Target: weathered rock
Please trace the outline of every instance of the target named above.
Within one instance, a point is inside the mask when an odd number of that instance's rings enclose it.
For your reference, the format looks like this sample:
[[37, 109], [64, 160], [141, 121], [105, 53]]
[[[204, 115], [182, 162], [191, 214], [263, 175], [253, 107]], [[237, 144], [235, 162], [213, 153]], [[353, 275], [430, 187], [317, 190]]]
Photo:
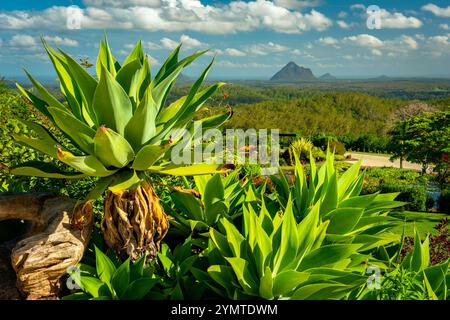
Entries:
[[9, 194], [0, 196], [0, 220], [15, 219], [28, 220], [31, 225], [30, 231], [24, 239], [18, 242], [12, 251], [11, 260], [12, 265], [17, 275], [17, 286], [21, 293], [28, 299], [49, 299], [57, 297], [61, 285], [60, 279], [66, 272], [68, 267], [76, 265], [81, 260], [92, 230], [92, 218], [89, 214], [89, 219], [82, 230], [73, 228], [69, 222], [76, 201], [68, 198], [52, 196], [47, 194]]

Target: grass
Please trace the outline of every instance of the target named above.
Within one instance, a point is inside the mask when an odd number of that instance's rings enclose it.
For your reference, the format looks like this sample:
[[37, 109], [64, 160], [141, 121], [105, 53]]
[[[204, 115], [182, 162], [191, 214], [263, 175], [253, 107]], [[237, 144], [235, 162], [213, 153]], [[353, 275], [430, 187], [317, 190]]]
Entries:
[[397, 234], [402, 234], [404, 229], [406, 236], [412, 237], [414, 234], [414, 227], [418, 230], [422, 238], [425, 238], [428, 233], [435, 235], [437, 233], [434, 227], [437, 224], [444, 218], [450, 218], [450, 216], [440, 213], [415, 212], [411, 211], [405, 211], [401, 212], [393, 212], [388, 215], [399, 218], [405, 220], [406, 224], [395, 227], [389, 230]]

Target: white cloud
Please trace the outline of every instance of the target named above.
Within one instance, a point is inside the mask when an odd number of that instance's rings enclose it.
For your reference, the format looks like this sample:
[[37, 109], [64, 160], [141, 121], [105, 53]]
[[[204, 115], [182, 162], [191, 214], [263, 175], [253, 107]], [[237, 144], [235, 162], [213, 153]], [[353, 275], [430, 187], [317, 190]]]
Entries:
[[154, 8], [161, 6], [161, 1], [159, 0], [125, 0], [127, 1], [121, 0], [83, 0], [83, 2], [86, 6], [101, 7], [126, 7], [135, 6], [156, 7]]
[[450, 17], [450, 6], [444, 7], [442, 8], [434, 4], [430, 3], [427, 3], [429, 4], [423, 6], [422, 9], [422, 10], [427, 11], [432, 13], [436, 16], [441, 17]]
[[48, 43], [53, 44], [59, 46], [63, 46], [76, 47], [79, 45], [78, 41], [66, 37], [54, 36], [44, 36], [44, 38]]
[[322, 2], [321, 0], [305, 0], [307, 1], [299, 0], [273, 0], [274, 3], [278, 6], [279, 6], [290, 9], [300, 9], [308, 7], [315, 7], [319, 6]]
[[240, 50], [232, 48], [228, 48], [224, 50], [225, 54], [230, 56], [239, 57], [246, 56], [246, 53]]
[[350, 9], [353, 10], [365, 10], [366, 8], [367, 7], [363, 4], [354, 4], [350, 6]]
[[353, 43], [362, 47], [377, 48], [382, 46], [383, 45], [383, 41], [376, 37], [368, 34], [361, 34], [359, 35], [347, 37], [344, 38], [344, 41], [349, 43]]
[[372, 49], [371, 51], [372, 55], [377, 56], [381, 56], [384, 54], [380, 51], [382, 50], [376, 49]]
[[437, 36], [433, 36], [428, 38], [428, 40], [436, 44], [443, 45], [445, 46], [450, 45], [449, 38], [448, 36], [444, 35], [439, 35]]
[[439, 28], [445, 30], [450, 30], [450, 25], [448, 24], [441, 24], [440, 23]]
[[239, 63], [233, 62], [226, 60], [222, 60], [217, 62], [217, 65], [220, 66], [228, 68], [255, 68], [253, 69], [265, 68], [280, 67], [280, 65], [273, 65], [262, 63], [253, 62], [245, 63]]
[[381, 9], [381, 28], [399, 29], [412, 28], [419, 28], [423, 25], [422, 21], [412, 16], [408, 17], [401, 13], [397, 12], [391, 13], [384, 9]]
[[336, 22], [340, 28], [345, 29], [350, 29], [351, 27], [351, 25], [346, 22], [342, 20], [339, 20]]
[[14, 35], [9, 41], [9, 45], [15, 47], [36, 47], [37, 45], [36, 39], [33, 37], [29, 35], [24, 35], [16, 34], [18, 35]]
[[348, 16], [348, 13], [344, 11], [340, 11], [338, 15], [339, 18], [344, 18]]
[[[174, 50], [180, 43], [182, 43], [182, 47], [186, 49], [190, 49], [204, 47], [204, 48], [208, 45], [200, 41], [187, 35], [183, 34], [178, 41], [173, 40], [169, 38], [165, 37], [159, 40], [162, 46], [162, 47], [170, 50]], [[154, 50], [155, 49], [159, 47], [154, 45], [153, 45]]]
[[284, 52], [290, 50], [290, 48], [282, 45], [271, 42], [267, 42], [269, 43], [262, 44], [258, 44], [250, 46], [247, 51], [251, 54], [256, 55], [266, 55], [270, 53]]
[[403, 44], [405, 44], [410, 48], [414, 50], [418, 49], [419, 46], [416, 40], [415, 41], [413, 37], [403, 35], [401, 38]]
[[332, 37], [323, 37], [325, 38], [320, 38], [317, 42], [321, 44], [328, 45], [336, 45], [340, 42], [338, 40]]
[[[161, 0], [160, 5], [156, 5], [159, 1], [151, 0], [129, 0], [125, 1], [111, 0], [85, 0], [86, 8], [82, 8], [81, 29], [131, 29], [155, 31], [169, 31], [176, 32], [188, 30], [213, 34], [228, 34], [259, 29], [267, 29], [282, 33], [299, 33], [310, 30], [324, 31], [332, 25], [332, 21], [323, 14], [313, 9], [309, 12], [304, 13], [292, 10], [268, 0], [256, 0], [247, 2], [236, 0], [226, 4], [204, 4], [198, 0]], [[1, 29], [26, 29], [59, 30], [67, 24], [68, 12], [66, 7], [54, 6], [40, 11], [4, 11], [0, 13]]]

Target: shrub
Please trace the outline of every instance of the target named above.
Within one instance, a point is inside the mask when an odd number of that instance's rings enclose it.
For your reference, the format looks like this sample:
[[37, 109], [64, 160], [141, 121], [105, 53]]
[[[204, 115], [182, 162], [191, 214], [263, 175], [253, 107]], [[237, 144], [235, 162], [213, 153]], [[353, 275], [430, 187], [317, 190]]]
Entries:
[[400, 192], [400, 193], [397, 199], [409, 203], [404, 206], [405, 210], [416, 211], [426, 211], [427, 207], [426, 205], [427, 201], [427, 195], [426, 186], [420, 184], [414, 185], [410, 185], [398, 183], [381, 183], [379, 187], [382, 193], [387, 193]]
[[345, 147], [343, 143], [339, 141], [330, 141], [329, 143], [329, 147], [332, 152], [333, 150], [335, 154], [343, 156], [344, 155], [346, 151]]

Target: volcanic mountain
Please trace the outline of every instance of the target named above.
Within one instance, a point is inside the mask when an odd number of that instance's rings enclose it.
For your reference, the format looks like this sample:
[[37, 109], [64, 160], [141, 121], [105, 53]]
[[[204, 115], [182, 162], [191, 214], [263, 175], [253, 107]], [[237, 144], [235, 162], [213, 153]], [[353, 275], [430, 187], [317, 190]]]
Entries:
[[270, 80], [275, 81], [284, 81], [289, 82], [304, 81], [308, 81], [315, 80], [316, 78], [310, 69], [299, 66], [295, 63], [291, 61], [273, 76]]

